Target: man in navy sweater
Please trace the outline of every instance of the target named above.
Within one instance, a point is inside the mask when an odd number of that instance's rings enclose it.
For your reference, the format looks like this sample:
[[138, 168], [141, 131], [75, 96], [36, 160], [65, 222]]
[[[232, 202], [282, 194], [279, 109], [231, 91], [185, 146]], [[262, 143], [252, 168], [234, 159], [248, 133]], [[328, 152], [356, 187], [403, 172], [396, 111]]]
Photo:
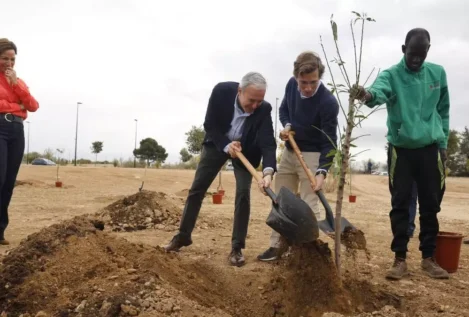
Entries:
[[[298, 192], [298, 185], [301, 197], [312, 209], [318, 220], [320, 215], [318, 204], [318, 198], [315, 192], [321, 189], [333, 157], [327, 157], [328, 153], [333, 149], [337, 141], [337, 134], [339, 106], [337, 100], [331, 92], [323, 85], [321, 81], [325, 68], [317, 54], [308, 51], [300, 54], [294, 63], [293, 77], [288, 81], [282, 103], [279, 110], [279, 118], [284, 128], [280, 134], [280, 138], [287, 143], [281, 158], [275, 182], [275, 190], [278, 194], [280, 187], [284, 186], [294, 192]], [[316, 171], [316, 186], [313, 187], [288, 141], [288, 135], [290, 131], [295, 131], [295, 140], [308, 166], [312, 171]], [[272, 231], [270, 247], [257, 258], [262, 261], [272, 261], [278, 259], [281, 255], [280, 233]]]

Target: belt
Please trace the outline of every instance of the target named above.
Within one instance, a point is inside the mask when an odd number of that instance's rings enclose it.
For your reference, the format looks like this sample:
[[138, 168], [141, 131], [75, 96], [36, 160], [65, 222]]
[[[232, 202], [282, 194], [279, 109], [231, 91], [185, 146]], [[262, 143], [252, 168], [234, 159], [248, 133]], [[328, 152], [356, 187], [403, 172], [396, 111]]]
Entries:
[[23, 123], [23, 118], [14, 115], [10, 113], [5, 113], [7, 114], [2, 113], [1, 115], [0, 113], [0, 118], [8, 122], [12, 122]]

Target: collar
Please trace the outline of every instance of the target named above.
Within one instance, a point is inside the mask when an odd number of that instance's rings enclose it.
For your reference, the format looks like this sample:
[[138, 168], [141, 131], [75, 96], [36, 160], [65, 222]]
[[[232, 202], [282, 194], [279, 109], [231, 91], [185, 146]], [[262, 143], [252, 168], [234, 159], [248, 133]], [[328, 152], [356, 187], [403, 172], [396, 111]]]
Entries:
[[240, 115], [245, 116], [249, 116], [253, 113], [246, 113], [244, 109], [241, 106], [239, 102], [239, 94], [237, 94], [235, 98], [234, 105], [235, 111], [237, 111]]
[[308, 99], [314, 97], [317, 92], [322, 84], [322, 81], [320, 81], [314, 93], [309, 97], [307, 97], [303, 96], [298, 85], [297, 84], [297, 89], [300, 95], [301, 99]]
[[409, 72], [410, 73], [417, 74], [424, 70], [426, 66], [426, 62], [424, 60], [424, 62], [418, 71], [413, 71], [409, 69], [407, 65], [405, 60], [405, 56], [404, 55], [401, 59], [401, 62], [400, 60], [399, 65], [405, 69], [405, 71]]

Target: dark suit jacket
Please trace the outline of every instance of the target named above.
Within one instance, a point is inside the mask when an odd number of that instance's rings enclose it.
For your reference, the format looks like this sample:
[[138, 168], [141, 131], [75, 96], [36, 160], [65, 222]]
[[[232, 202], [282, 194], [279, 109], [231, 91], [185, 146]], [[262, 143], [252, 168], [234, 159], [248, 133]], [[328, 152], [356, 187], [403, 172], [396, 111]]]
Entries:
[[[276, 171], [276, 142], [273, 130], [273, 124], [271, 116], [272, 107], [269, 102], [264, 101], [250, 116], [245, 119], [241, 141], [242, 152], [255, 168], [259, 166], [262, 157], [263, 168], [270, 167]], [[214, 144], [219, 151], [223, 151], [226, 145], [232, 141], [225, 135], [231, 128], [231, 123], [234, 113], [234, 104], [238, 89], [239, 83], [233, 82], [223, 82], [217, 84], [212, 91], [209, 101], [204, 123], [205, 134], [204, 144]]]

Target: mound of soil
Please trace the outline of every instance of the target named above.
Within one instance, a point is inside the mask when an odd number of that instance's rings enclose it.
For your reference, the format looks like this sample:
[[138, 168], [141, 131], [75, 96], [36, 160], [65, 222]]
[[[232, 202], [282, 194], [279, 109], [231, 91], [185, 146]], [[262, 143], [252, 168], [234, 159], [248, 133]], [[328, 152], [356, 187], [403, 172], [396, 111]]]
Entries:
[[178, 202], [166, 194], [161, 192], [146, 191], [144, 190], [133, 195], [118, 200], [104, 208], [99, 214], [112, 229], [114, 231], [132, 231], [152, 228], [170, 230], [175, 230], [181, 218], [182, 212]]
[[16, 317], [23, 313], [32, 316], [169, 316], [205, 316], [209, 317], [250, 316], [319, 316], [323, 313], [333, 311], [340, 313], [369, 312], [378, 310], [385, 305], [397, 305], [392, 296], [377, 290], [365, 282], [349, 280], [341, 285], [335, 271], [329, 247], [321, 241], [299, 247], [293, 247], [286, 260], [274, 269], [270, 278], [248, 270], [225, 271], [210, 264], [208, 259], [191, 259], [142, 244], [136, 245], [102, 230], [105, 225], [95, 217], [85, 215], [51, 226], [31, 235], [5, 257], [0, 268], [0, 312], [5, 312], [8, 317]]
[[270, 282], [266, 287], [266, 297], [271, 299], [269, 303], [272, 316], [319, 316], [323, 313], [332, 311], [346, 314], [366, 312], [372, 312], [386, 305], [400, 305], [395, 296], [389, 293], [379, 290], [368, 282], [346, 277], [345, 281], [341, 283], [336, 270], [328, 244], [319, 240], [299, 246], [292, 246], [284, 262], [277, 267]]
[[[0, 284], [2, 288], [0, 295], [0, 311], [10, 317], [25, 314], [44, 316], [148, 316], [231, 316], [218, 308], [203, 306], [184, 295], [166, 280], [177, 280], [188, 293], [194, 297], [207, 297], [205, 302], [215, 300], [202, 289], [202, 285], [217, 292], [218, 286], [209, 280], [198, 282], [202, 278], [187, 268], [180, 265], [177, 257], [147, 246], [132, 244], [123, 239], [113, 237], [95, 228], [96, 221], [82, 216], [42, 230], [38, 233], [32, 235], [3, 259], [3, 264], [0, 268]], [[198, 272], [208, 272], [207, 268], [201, 268]], [[197, 285], [186, 286], [190, 282]]]

